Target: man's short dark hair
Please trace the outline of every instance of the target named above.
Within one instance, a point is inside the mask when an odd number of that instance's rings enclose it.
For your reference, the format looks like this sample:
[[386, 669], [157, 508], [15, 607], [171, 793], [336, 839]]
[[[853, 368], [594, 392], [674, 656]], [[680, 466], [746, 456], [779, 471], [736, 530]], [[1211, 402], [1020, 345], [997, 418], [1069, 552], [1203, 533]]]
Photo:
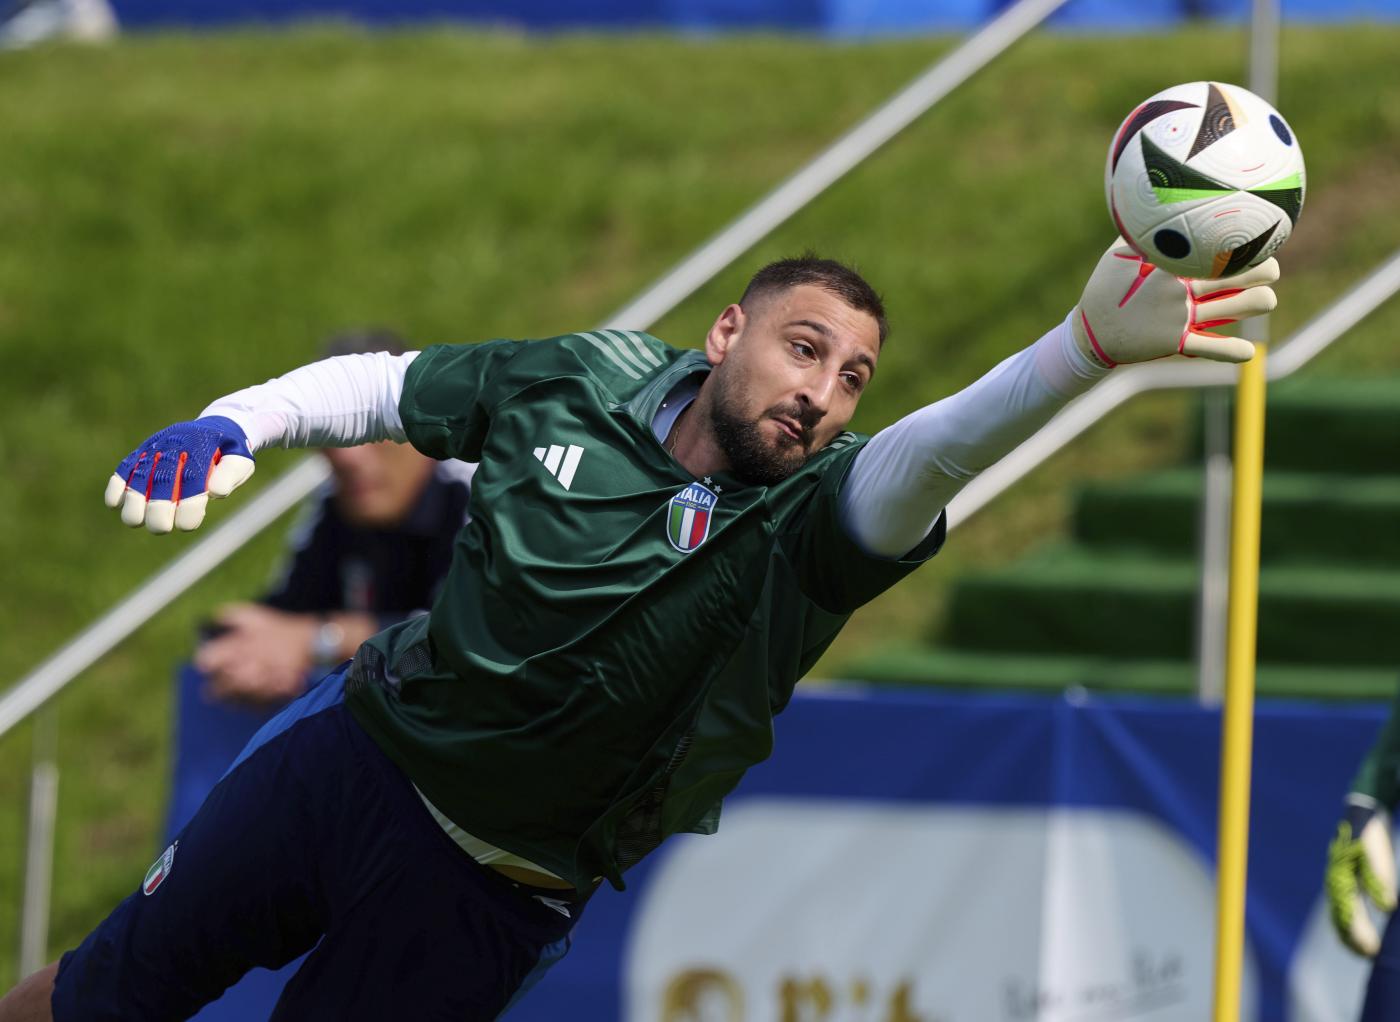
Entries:
[[870, 284], [854, 269], [840, 262], [820, 257], [809, 251], [797, 257], [775, 261], [761, 268], [750, 280], [738, 304], [748, 309], [752, 300], [779, 293], [800, 285], [813, 285], [831, 292], [852, 308], [867, 313], [877, 321], [880, 346], [889, 332], [883, 300]]

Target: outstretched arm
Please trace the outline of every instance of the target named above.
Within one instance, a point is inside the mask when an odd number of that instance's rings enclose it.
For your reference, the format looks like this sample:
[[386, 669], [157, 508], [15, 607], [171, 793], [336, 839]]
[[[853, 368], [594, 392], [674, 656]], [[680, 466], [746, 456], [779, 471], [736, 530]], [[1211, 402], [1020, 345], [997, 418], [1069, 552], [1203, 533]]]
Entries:
[[201, 412], [202, 416], [222, 415], [242, 427], [253, 451], [271, 447], [346, 447], [389, 439], [403, 443], [405, 437], [398, 409], [407, 370], [419, 353], [415, 351], [396, 356], [383, 352], [335, 357], [304, 366], [283, 376], [218, 399]]
[[1093, 364], [1078, 351], [1067, 319], [1031, 346], [1011, 356], [966, 389], [916, 411], [876, 434], [858, 455], [842, 488], [840, 512], [848, 533], [868, 553], [889, 558], [901, 557], [926, 538], [944, 507], [966, 483], [1044, 425], [1067, 402], [1090, 387], [1109, 370]]
[[1234, 277], [1216, 280], [1184, 280], [1146, 263], [1124, 243], [1118, 241], [1100, 259], [1080, 301], [1063, 322], [1030, 347], [1009, 358], [965, 390], [915, 412], [878, 433], [859, 454], [842, 488], [840, 514], [849, 535], [870, 554], [896, 559], [914, 548], [927, 536], [946, 504], [967, 482], [1031, 436], [1059, 410], [1118, 364], [1181, 355], [1230, 362], [1245, 362], [1254, 355], [1251, 342], [1210, 332], [1215, 327], [1274, 309], [1276, 298], [1268, 284], [1277, 279], [1278, 267], [1273, 259]]
[[402, 442], [406, 436], [397, 410], [405, 375], [417, 352], [396, 356], [382, 353], [342, 356], [307, 365], [282, 376], [216, 400], [195, 420], [175, 424], [151, 436], [120, 463], [105, 488], [106, 505], [121, 508], [121, 521], [132, 527], [144, 525], [153, 533], [195, 529], [202, 523], [209, 497], [224, 497], [253, 474], [255, 452], [271, 446], [294, 447], [350, 446], [387, 439]]

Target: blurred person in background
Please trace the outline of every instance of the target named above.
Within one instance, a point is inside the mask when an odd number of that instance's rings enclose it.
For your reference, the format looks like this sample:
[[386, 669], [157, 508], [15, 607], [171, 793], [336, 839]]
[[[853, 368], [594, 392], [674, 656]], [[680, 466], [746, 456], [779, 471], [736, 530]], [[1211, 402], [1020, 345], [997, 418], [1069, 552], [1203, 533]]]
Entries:
[[[167, 841], [179, 833], [253, 734], [288, 702], [304, 693], [335, 665], [346, 660], [371, 635], [416, 614], [426, 613], [445, 575], [454, 537], [466, 520], [472, 467], [460, 461], [434, 461], [406, 445], [385, 442], [320, 450], [331, 467], [331, 478], [309, 499], [291, 536], [287, 557], [271, 589], [257, 601], [222, 606], [202, 629], [204, 635], [192, 662], [179, 670], [174, 762]], [[256, 969], [195, 1017], [201, 1022], [232, 1022], [267, 1017], [299, 960], [273, 972]], [[406, 349], [401, 339], [386, 329], [336, 334], [324, 347], [326, 357], [382, 352], [399, 357]]]
[[[1324, 884], [1331, 921], [1341, 941], [1357, 954], [1374, 959], [1360, 1019], [1364, 1022], [1388, 1022], [1400, 1018], [1400, 916], [1397, 912], [1397, 868], [1391, 832], [1394, 809], [1400, 802], [1400, 690], [1389, 717], [1359, 768], [1344, 802], [1344, 811], [1329, 849]], [[1389, 917], [1383, 936], [1378, 932], [1367, 905], [1368, 900]]]

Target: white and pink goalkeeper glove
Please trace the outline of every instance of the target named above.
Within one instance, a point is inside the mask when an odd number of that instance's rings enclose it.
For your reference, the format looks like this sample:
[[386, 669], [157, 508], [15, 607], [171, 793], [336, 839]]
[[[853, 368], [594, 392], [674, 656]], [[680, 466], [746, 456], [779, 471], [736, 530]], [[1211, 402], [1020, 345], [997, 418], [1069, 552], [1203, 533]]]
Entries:
[[1092, 362], [1107, 367], [1179, 355], [1236, 363], [1251, 360], [1255, 349], [1250, 341], [1211, 332], [1213, 328], [1274, 310], [1278, 300], [1269, 285], [1279, 278], [1278, 263], [1272, 258], [1233, 277], [1203, 280], [1181, 278], [1148, 263], [1121, 239], [1102, 255], [1071, 318], [1076, 345]]

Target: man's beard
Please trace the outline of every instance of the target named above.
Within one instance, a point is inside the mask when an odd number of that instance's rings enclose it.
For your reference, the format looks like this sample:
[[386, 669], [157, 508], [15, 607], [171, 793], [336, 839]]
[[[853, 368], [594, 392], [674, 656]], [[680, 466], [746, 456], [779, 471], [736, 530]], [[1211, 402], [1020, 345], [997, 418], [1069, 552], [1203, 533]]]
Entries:
[[[774, 406], [751, 418], [744, 415], [740, 409], [745, 405], [743, 387], [720, 375], [713, 380], [716, 386], [712, 411], [712, 424], [717, 443], [729, 462], [732, 473], [747, 484], [774, 485], [796, 472], [807, 460], [812, 430], [823, 415], [794, 404]], [[780, 416], [798, 424], [803, 436], [798, 440], [780, 432], [776, 441], [765, 440], [761, 427], [762, 420]]]

